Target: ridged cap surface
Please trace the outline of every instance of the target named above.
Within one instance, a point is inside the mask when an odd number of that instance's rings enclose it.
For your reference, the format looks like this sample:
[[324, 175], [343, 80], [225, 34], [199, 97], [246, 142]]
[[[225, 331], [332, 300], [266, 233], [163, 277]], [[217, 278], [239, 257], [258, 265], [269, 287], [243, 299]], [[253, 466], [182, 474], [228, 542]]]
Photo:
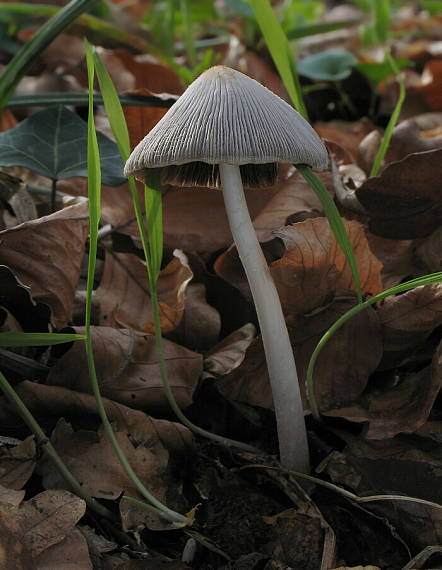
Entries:
[[213, 164], [225, 163], [237, 165], [275, 163], [304, 163], [317, 170], [325, 170], [328, 164], [327, 150], [319, 137], [307, 121], [287, 103], [257, 82], [240, 72], [224, 66], [216, 66], [206, 71], [193, 82], [178, 100], [133, 151], [125, 166], [125, 175], [136, 175], [147, 168], [156, 168], [198, 162]]

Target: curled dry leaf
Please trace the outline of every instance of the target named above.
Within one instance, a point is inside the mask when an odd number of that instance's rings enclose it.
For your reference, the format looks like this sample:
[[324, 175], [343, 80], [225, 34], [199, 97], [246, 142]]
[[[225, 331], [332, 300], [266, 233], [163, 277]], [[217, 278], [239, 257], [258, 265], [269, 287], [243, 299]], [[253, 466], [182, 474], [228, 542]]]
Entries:
[[30, 288], [31, 295], [37, 302], [47, 305], [51, 311], [53, 324], [58, 328], [65, 326], [71, 318], [75, 289], [80, 273], [80, 268], [88, 231], [87, 201], [83, 199], [77, 203], [51, 215], [24, 223], [8, 230], [0, 232], [0, 263], [7, 265], [22, 283]]
[[[98, 381], [103, 395], [134, 408], [153, 411], [170, 410], [164, 391], [155, 346], [155, 337], [124, 329], [115, 329], [108, 327], [92, 327], [91, 331], [94, 348], [95, 363]], [[164, 355], [172, 390], [179, 406], [184, 408], [191, 404], [193, 394], [202, 370], [202, 356], [164, 339]], [[66, 387], [79, 392], [91, 393], [87, 361], [83, 343], [75, 343], [59, 360], [51, 370], [47, 380], [49, 385]], [[75, 332], [83, 333], [84, 329], [76, 326]]]
[[[115, 327], [131, 329], [152, 334], [154, 330], [146, 263], [136, 255], [125, 253], [117, 253], [106, 251], [104, 269], [100, 285], [94, 293], [94, 303], [97, 309], [97, 324]], [[184, 312], [186, 288], [193, 276], [186, 257], [181, 251], [175, 250], [173, 259], [161, 272], [157, 283], [161, 328], [164, 333], [174, 330], [182, 319]]]
[[209, 351], [204, 360], [204, 372], [217, 377], [225, 376], [237, 368], [243, 362], [246, 352], [256, 335], [256, 327], [252, 323], [248, 323], [226, 337]]
[[67, 534], [72, 530], [85, 513], [86, 507], [85, 501], [68, 491], [62, 490], [48, 490], [37, 495], [32, 499], [24, 503], [17, 512], [17, 516], [21, 524], [22, 530], [22, 539], [27, 548], [31, 552], [33, 557], [37, 556], [49, 547], [62, 541]]
[[[142, 412], [117, 403], [104, 397], [103, 403], [109, 419], [117, 429], [128, 433], [136, 444], [143, 444], [147, 442], [157, 440], [169, 451], [175, 456], [192, 453], [194, 444], [192, 433], [183, 425], [175, 422], [151, 417]], [[95, 399], [92, 395], [75, 392], [66, 388], [55, 386], [49, 386], [28, 381], [23, 381], [15, 387], [16, 392], [32, 414], [38, 418], [53, 418], [62, 417], [81, 418], [98, 415], [97, 407]], [[4, 424], [18, 421], [16, 409], [3, 400], [0, 409], [0, 421]]]
[[[279, 229], [275, 234], [283, 240], [286, 251], [281, 259], [271, 264], [270, 269], [279, 293], [285, 315], [293, 322], [298, 316], [323, 306], [333, 298], [337, 290], [354, 289], [354, 283], [352, 273], [345, 256], [337, 244], [326, 218], [316, 218]], [[374, 295], [382, 290], [380, 275], [381, 264], [370, 251], [362, 225], [356, 222], [344, 222], [356, 259], [360, 276], [362, 291]]]
[[394, 239], [410, 239], [429, 236], [440, 224], [442, 219], [442, 211], [439, 187], [435, 181], [442, 179], [442, 149], [438, 149], [409, 155], [401, 161], [389, 164], [382, 172], [380, 176], [368, 178], [356, 192], [357, 197], [370, 216], [369, 227], [373, 233], [382, 237]]
[[[98, 433], [84, 430], [74, 431], [69, 424], [60, 419], [52, 434], [51, 442], [69, 469], [87, 493], [94, 497], [117, 500], [122, 493], [142, 500], [136, 489], [118, 460], [108, 438], [101, 429]], [[169, 454], [157, 439], [151, 440], [141, 445], [135, 446], [125, 431], [114, 433], [128, 461], [139, 478], [152, 494], [163, 502], [167, 502], [166, 494], [173, 491], [167, 488], [172, 481], [168, 471], [169, 465]], [[168, 527], [167, 523], [151, 512], [135, 507], [129, 501], [121, 501], [120, 508], [125, 529], [135, 529], [141, 523], [152, 529], [162, 529]], [[43, 458], [40, 465], [44, 488], [64, 488], [66, 484], [47, 458]]]
[[434, 59], [427, 62], [423, 71], [420, 82], [410, 87], [410, 93], [418, 93], [423, 99], [429, 110], [434, 111], [440, 111], [442, 108], [442, 59]]
[[[129, 132], [131, 147], [134, 148], [165, 114], [168, 110], [165, 108], [161, 108], [134, 106], [124, 106], [124, 113]], [[139, 88], [137, 89], [131, 89], [129, 94], [134, 95], [140, 95], [147, 96], [153, 94], [148, 88]]]
[[371, 250], [375, 256], [383, 265], [381, 272], [381, 277], [384, 289], [392, 287], [418, 273], [414, 251], [415, 247], [414, 240], [394, 240], [380, 237], [367, 231], [366, 236]]
[[0, 449], [0, 485], [7, 488], [17, 490], [22, 489], [32, 474], [34, 470], [36, 462], [36, 448], [33, 436], [29, 436], [28, 438], [15, 447], [9, 448], [3, 445]]
[[331, 121], [326, 123], [315, 123], [315, 129], [322, 138], [337, 144], [347, 152], [355, 161], [358, 146], [365, 136], [372, 132], [374, 127], [368, 119], [364, 118], [354, 122], [338, 120]]

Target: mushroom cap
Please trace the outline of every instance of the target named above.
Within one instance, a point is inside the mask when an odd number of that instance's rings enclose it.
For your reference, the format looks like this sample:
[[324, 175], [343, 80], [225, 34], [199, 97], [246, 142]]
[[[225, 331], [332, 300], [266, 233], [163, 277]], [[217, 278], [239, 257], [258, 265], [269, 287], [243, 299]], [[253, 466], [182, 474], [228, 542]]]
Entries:
[[[145, 169], [167, 167], [192, 163], [247, 165], [278, 163], [306, 164], [317, 170], [325, 170], [328, 165], [328, 153], [320, 138], [307, 121], [287, 103], [256, 81], [240, 72], [224, 66], [215, 66], [203, 73], [193, 82], [143, 140], [136, 146], [125, 165], [125, 175], [142, 175]], [[195, 167], [190, 167], [191, 172], [195, 173]]]

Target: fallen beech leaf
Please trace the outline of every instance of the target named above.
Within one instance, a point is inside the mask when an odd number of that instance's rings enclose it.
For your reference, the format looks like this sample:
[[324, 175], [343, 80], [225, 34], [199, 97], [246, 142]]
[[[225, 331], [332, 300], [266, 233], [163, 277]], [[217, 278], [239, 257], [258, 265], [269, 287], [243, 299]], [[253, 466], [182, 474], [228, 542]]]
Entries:
[[[91, 331], [93, 340], [96, 371], [102, 394], [121, 403], [143, 410], [169, 410], [169, 405], [164, 392], [156, 352], [155, 337], [124, 329], [115, 329], [108, 327], [92, 327]], [[179, 406], [185, 408], [191, 404], [192, 396], [202, 370], [202, 356], [164, 339], [164, 355], [172, 390]], [[47, 379], [48, 384], [66, 387], [80, 392], [91, 393], [86, 355], [83, 343], [74, 343], [72, 347], [62, 356], [51, 370]], [[75, 332], [83, 332], [83, 327], [75, 327]]]
[[22, 539], [34, 558], [47, 548], [62, 541], [84, 514], [86, 509], [85, 501], [68, 491], [62, 490], [49, 490], [41, 493], [23, 504], [17, 513], [23, 530]]
[[[124, 113], [129, 132], [131, 147], [133, 148], [137, 145], [165, 114], [168, 110], [164, 108], [125, 106], [124, 109]], [[140, 88], [136, 89], [131, 89], [129, 93], [132, 95], [150, 95], [152, 94], [151, 90], [144, 88]]]
[[414, 240], [394, 240], [380, 237], [367, 231], [366, 235], [370, 249], [378, 260], [383, 264], [381, 272], [381, 277], [384, 289], [392, 287], [418, 273], [414, 252], [415, 246]]
[[3, 132], [9, 130], [13, 128], [17, 125], [17, 121], [15, 117], [12, 112], [8, 109], [4, 109], [0, 114], [0, 132]]
[[[189, 429], [181, 424], [166, 420], [156, 419], [147, 415], [143, 411], [133, 409], [103, 397], [103, 403], [109, 419], [118, 430], [127, 432], [136, 444], [141, 444], [158, 439], [163, 446], [174, 455], [186, 455], [193, 452], [193, 437]], [[97, 406], [94, 396], [73, 391], [66, 388], [55, 386], [49, 386], [28, 381], [24, 381], [14, 387], [16, 392], [34, 416], [46, 419], [64, 417], [81, 418], [98, 415]], [[0, 409], [0, 420], [3, 424], [17, 422], [17, 410], [3, 400]]]
[[409, 155], [401, 161], [389, 164], [382, 172], [380, 176], [368, 178], [356, 192], [357, 197], [370, 216], [369, 227], [374, 234], [387, 238], [398, 239], [412, 239], [418, 237], [425, 237], [432, 233], [440, 224], [442, 219], [442, 212], [439, 189], [436, 181], [442, 179], [442, 149], [438, 149]]
[[[281, 259], [271, 264], [270, 269], [281, 299], [283, 310], [292, 322], [300, 315], [325, 305], [335, 294], [338, 289], [354, 289], [353, 277], [345, 256], [337, 244], [326, 218], [314, 218], [283, 228], [273, 233], [284, 241], [286, 252]], [[371, 252], [364, 234], [364, 227], [356, 222], [344, 222], [357, 261], [362, 291], [374, 295], [382, 290], [380, 275], [381, 265]]]
[[430, 235], [419, 243], [416, 248], [416, 254], [419, 259], [424, 265], [426, 269], [429, 273], [441, 271], [442, 267], [442, 227], [439, 227]]
[[239, 61], [240, 65], [240, 71], [251, 77], [283, 99], [287, 101], [289, 100], [286, 90], [279, 76], [264, 58], [258, 55], [256, 52], [248, 50], [241, 57]]
[[382, 333], [384, 341], [384, 349], [388, 352], [397, 352], [409, 355], [411, 350], [417, 346], [435, 329], [442, 324], [442, 284], [436, 283], [415, 288], [400, 295], [388, 297], [379, 308], [378, 314], [382, 327]]
[[304, 179], [296, 173], [286, 180], [282, 181], [274, 188], [276, 193], [253, 220], [253, 224], [260, 242], [266, 242], [274, 238], [273, 232], [285, 225], [289, 224], [293, 217], [302, 213], [312, 213], [319, 214], [323, 211], [321, 203], [311, 188]]
[[45, 549], [35, 560], [35, 566], [36, 570], [93, 570], [93, 566], [89, 553], [87, 542], [80, 530], [74, 528], [60, 542]]
[[24, 498], [25, 494], [25, 490], [17, 490], [15, 491], [9, 488], [7, 488], [0, 484], [0, 504], [15, 507], [19, 506], [22, 502]]
[[[110, 500], [117, 500], [122, 493], [142, 500], [136, 489], [118, 460], [108, 438], [101, 428], [99, 432], [80, 430], [74, 432], [70, 425], [60, 419], [52, 434], [51, 441], [65, 463], [87, 493], [94, 497]], [[125, 432], [119, 431], [114, 433], [127, 459], [139, 478], [152, 494], [162, 502], [166, 502], [166, 495], [172, 493], [172, 480], [169, 473], [169, 454], [156, 438], [135, 447]], [[140, 523], [152, 529], [161, 529], [170, 528], [169, 524], [159, 517], [147, 510], [134, 507], [132, 503], [122, 500], [119, 504], [125, 530], [139, 528]], [[66, 483], [45, 457], [40, 464], [44, 488], [63, 488]]]
[[[94, 303], [98, 309], [97, 324], [115, 327], [131, 329], [152, 334], [154, 330], [146, 265], [144, 261], [134, 254], [107, 252], [101, 282], [94, 294]], [[161, 328], [164, 333], [174, 330], [180, 322], [184, 314], [185, 294], [187, 286], [193, 276], [185, 256], [180, 250], [175, 250], [173, 260], [161, 271], [157, 284]]]
[[17, 490], [22, 489], [33, 473], [36, 462], [36, 448], [33, 436], [30, 436], [17, 446], [10, 448], [3, 446], [0, 449], [0, 484], [4, 487]]
[[87, 201], [81, 198], [75, 205], [69, 206], [51, 215], [21, 224], [11, 229], [0, 232], [0, 262], [8, 267], [24, 285], [29, 286], [33, 299], [48, 306], [51, 310], [53, 323], [58, 328], [65, 326], [71, 318], [75, 290], [80, 273], [80, 268], [84, 253], [84, 248], [88, 232]]
[[438, 59], [433, 59], [428, 61], [423, 71], [420, 84], [413, 85], [410, 90], [412, 93], [416, 92], [422, 95], [425, 102], [430, 110], [434, 111], [438, 111], [442, 110], [442, 97], [441, 93], [442, 87], [442, 60]]
[[[315, 368], [314, 379], [315, 392], [319, 408], [323, 411], [341, 407], [344, 402], [352, 402], [359, 397], [366, 387], [370, 375], [376, 368], [382, 356], [382, 338], [380, 332], [380, 325], [375, 311], [371, 308], [356, 315], [338, 330], [324, 347], [320, 354]], [[227, 398], [270, 409], [273, 405], [261, 337], [253, 341], [248, 349], [243, 363], [229, 374], [216, 380], [216, 388]], [[320, 338], [333, 323], [345, 312], [355, 304], [355, 298], [353, 294], [339, 295], [330, 306], [322, 311], [300, 318], [295, 329], [290, 332], [295, 355], [301, 392], [306, 408], [305, 390], [306, 371], [310, 357]]]
[[21, 520], [17, 515], [17, 508], [0, 503], [0, 561], [3, 568], [10, 570], [24, 570], [33, 568], [33, 563], [31, 555], [23, 540], [23, 530]]

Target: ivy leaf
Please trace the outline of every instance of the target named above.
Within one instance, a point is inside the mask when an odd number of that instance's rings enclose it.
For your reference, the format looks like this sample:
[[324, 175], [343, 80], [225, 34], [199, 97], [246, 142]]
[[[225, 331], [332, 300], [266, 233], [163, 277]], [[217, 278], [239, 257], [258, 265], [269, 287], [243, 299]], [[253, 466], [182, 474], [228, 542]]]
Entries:
[[[0, 166], [21, 166], [54, 180], [59, 180], [78, 176], [87, 178], [87, 123], [74, 113], [62, 106], [51, 106], [30, 116], [14, 128], [0, 134]], [[116, 144], [103, 134], [97, 133], [101, 159], [102, 177], [104, 185], [117, 186], [124, 183], [126, 179], [123, 174], [123, 164]]]
[[353, 67], [357, 62], [357, 58], [350, 52], [340, 49], [330, 49], [325, 51], [305, 58], [298, 62], [297, 69], [299, 74], [309, 78], [317, 80], [334, 81], [342, 80], [349, 76]]

